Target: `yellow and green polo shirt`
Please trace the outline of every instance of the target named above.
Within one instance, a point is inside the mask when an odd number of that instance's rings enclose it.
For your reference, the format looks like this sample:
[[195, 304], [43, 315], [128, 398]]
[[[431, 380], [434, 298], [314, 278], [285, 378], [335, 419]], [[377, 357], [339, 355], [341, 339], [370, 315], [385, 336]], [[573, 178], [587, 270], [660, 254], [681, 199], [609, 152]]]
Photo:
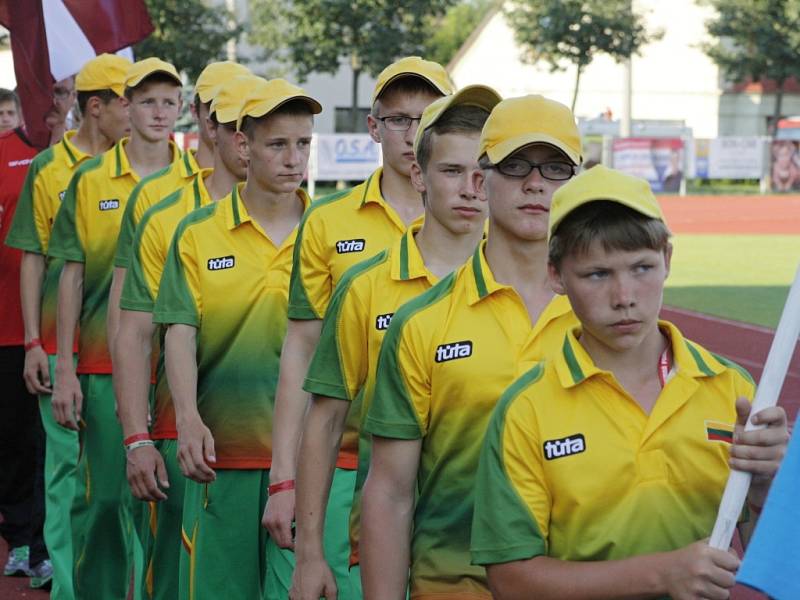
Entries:
[[[107, 342], [106, 318], [113, 267], [112, 263], [121, 221], [128, 199], [139, 178], [130, 165], [124, 147], [128, 140], [124, 138], [108, 151], [83, 163], [71, 179], [54, 224], [48, 252], [50, 256], [68, 261], [84, 263], [83, 298], [79, 323], [80, 329], [78, 373], [110, 374], [113, 370]], [[173, 145], [174, 160], [181, 159], [177, 147]]]
[[406, 226], [393, 208], [382, 198], [380, 186], [382, 168], [378, 168], [367, 180], [355, 187], [317, 200], [305, 215], [300, 228], [294, 259], [294, 265], [290, 293], [289, 318], [297, 320], [323, 319], [331, 298], [334, 288], [347, 269], [387, 248], [405, 232]]
[[[194, 211], [181, 221], [171, 243], [154, 310], [154, 322], [164, 324], [186, 324], [197, 328], [197, 402], [199, 414], [214, 436], [218, 469], [268, 469], [271, 464], [271, 437], [274, 396], [277, 385], [281, 349], [286, 332], [289, 283], [297, 228], [278, 248], [249, 213], [239, 194], [244, 184], [240, 184], [222, 200]], [[307, 208], [311, 202], [305, 193], [298, 191], [297, 200]]]
[[[383, 168], [379, 168], [366, 180], [354, 188], [331, 195], [314, 202], [301, 223], [294, 255], [289, 303], [289, 318], [299, 320], [323, 319], [335, 287], [347, 269], [389, 247], [408, 229], [401, 218], [382, 196], [380, 186]], [[355, 420], [349, 418], [336, 466], [351, 470], [357, 467], [357, 442], [359, 429]]]
[[324, 319], [321, 337], [304, 384], [304, 389], [311, 393], [340, 399], [354, 403], [348, 414], [347, 435], [358, 434], [358, 440], [346, 440], [346, 447], [358, 447], [358, 471], [350, 519], [351, 563], [358, 564], [358, 544], [360, 516], [360, 494], [369, 466], [371, 437], [361, 431], [361, 425], [373, 393], [377, 360], [381, 343], [394, 313], [401, 305], [424, 292], [437, 282], [437, 278], [426, 268], [415, 240], [422, 224], [415, 222], [393, 246], [354, 266], [347, 271], [337, 285]]
[[168, 195], [195, 180], [200, 170], [192, 150], [181, 154], [177, 146], [171, 143], [180, 160], [175, 160], [164, 168], [142, 179], [133, 190], [127, 204], [122, 220], [114, 261], [114, 266], [120, 268], [128, 268], [130, 264], [130, 259], [131, 248], [137, 225], [146, 211]]
[[[38, 154], [29, 167], [6, 242], [10, 246], [32, 253], [47, 255], [51, 232], [57, 212], [72, 176], [79, 166], [92, 157], [79, 149], [71, 142], [76, 131], [68, 131], [61, 141]], [[56, 353], [56, 314], [58, 286], [63, 260], [47, 257], [42, 290], [40, 337], [45, 352], [52, 355]]]
[[493, 415], [480, 459], [472, 534], [472, 559], [477, 564], [505, 563], [543, 555], [567, 561], [604, 561], [678, 549], [710, 535], [729, 472], [728, 458], [737, 416], [736, 397], [754, 397], [754, 382], [742, 368], [684, 338], [674, 325], [660, 321], [660, 329], [670, 337], [674, 363], [673, 370], [648, 416], [611, 373], [598, 368], [578, 341], [580, 326], [565, 334], [560, 351], [531, 369], [506, 390]]
[[[180, 221], [193, 210], [211, 203], [211, 198], [204, 181], [211, 173], [212, 169], [205, 169], [192, 181], [149, 208], [142, 216], [133, 239], [130, 261], [125, 278], [120, 303], [121, 309], [153, 313], [155, 303], [171, 240]], [[166, 378], [163, 348], [163, 328], [159, 329], [159, 353], [156, 370], [156, 382], [152, 415], [151, 438], [156, 439], [177, 439], [174, 409]]]
[[373, 435], [394, 439], [423, 440], [417, 479], [418, 492], [411, 545], [411, 597], [417, 599], [431, 597], [441, 598], [490, 597], [484, 569], [470, 564], [469, 548], [475, 476], [481, 445], [491, 412], [505, 388], [533, 361], [540, 360], [559, 349], [565, 332], [577, 322], [566, 297], [555, 297], [533, 325], [522, 300], [514, 289], [496, 281], [485, 258], [485, 241], [463, 267], [396, 311], [380, 351], [373, 398], [363, 428]]

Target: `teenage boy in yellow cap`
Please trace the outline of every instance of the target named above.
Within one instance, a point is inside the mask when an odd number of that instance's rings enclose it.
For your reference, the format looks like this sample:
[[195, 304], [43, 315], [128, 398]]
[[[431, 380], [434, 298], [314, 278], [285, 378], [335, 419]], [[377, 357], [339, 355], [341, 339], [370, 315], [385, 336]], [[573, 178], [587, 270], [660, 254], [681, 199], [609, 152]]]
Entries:
[[156, 300], [153, 320], [166, 326], [166, 363], [178, 434], [178, 459], [182, 472], [192, 480], [186, 483], [184, 507], [184, 542], [189, 548], [189, 592], [191, 598], [279, 598], [270, 586], [273, 558], [267, 554], [266, 532], [258, 525], [268, 494], [271, 445], [272, 408], [285, 329], [292, 256], [299, 222], [311, 199], [299, 189], [309, 156], [314, 116], [322, 107], [301, 89], [279, 78], [254, 88], [247, 97], [238, 120], [236, 138], [242, 158], [248, 162], [247, 180], [218, 202], [195, 211], [180, 222], [172, 242]]
[[129, 119], [123, 97], [125, 76], [131, 61], [117, 55], [103, 54], [87, 62], [75, 78], [78, 105], [82, 118], [79, 130], [67, 132], [61, 141], [37, 155], [30, 166], [6, 243], [24, 251], [20, 276], [26, 346], [24, 378], [29, 391], [39, 395], [39, 407], [46, 438], [45, 471], [46, 512], [45, 535], [53, 570], [51, 596], [55, 599], [72, 600], [72, 549], [69, 511], [74, 493], [74, 481], [78, 452], [78, 434], [57, 424], [51, 410], [52, 383], [55, 375], [56, 335], [56, 306], [58, 283], [63, 261], [46, 257], [53, 221], [70, 179], [79, 166], [93, 156], [106, 151], [129, 131]]
[[246, 66], [232, 61], [219, 61], [210, 63], [205, 67], [196, 80], [193, 99], [190, 107], [193, 116], [197, 122], [199, 135], [198, 146], [195, 155], [195, 159], [201, 168], [212, 168], [214, 163], [214, 141], [209, 122], [210, 106], [214, 98], [217, 88], [237, 77], [252, 74]]
[[[309, 395], [302, 390], [302, 384], [320, 335], [322, 323], [333, 289], [346, 269], [389, 247], [423, 211], [419, 194], [411, 184], [411, 166], [414, 160], [413, 141], [424, 108], [437, 98], [453, 92], [453, 86], [446, 72], [439, 64], [408, 56], [390, 65], [379, 75], [372, 98], [372, 110], [367, 120], [371, 138], [380, 144], [384, 165], [359, 186], [317, 201], [303, 222], [294, 261], [289, 307], [290, 320], [276, 401], [272, 483], [294, 482], [298, 444]], [[357, 463], [357, 419], [349, 424], [340, 448], [331, 496], [338, 522], [345, 522], [350, 510]], [[292, 523], [294, 516], [294, 490], [288, 489], [270, 499], [264, 521], [272, 537], [281, 547], [292, 548]], [[346, 582], [348, 549], [346, 528], [342, 528], [337, 562], [333, 567], [340, 582]]]
[[[78, 479], [72, 511], [73, 526], [74, 582], [76, 598], [125, 599], [127, 594], [130, 569], [129, 555], [132, 543], [130, 511], [131, 497], [124, 480], [125, 452], [121, 445], [122, 435], [115, 413], [115, 401], [111, 379], [111, 363], [106, 336], [106, 314], [113, 259], [121, 217], [131, 191], [139, 179], [180, 158], [180, 152], [168, 139], [180, 107], [180, 79], [174, 66], [152, 57], [133, 64], [126, 74], [125, 92], [131, 124], [131, 135], [100, 156], [85, 162], [72, 177], [55, 220], [48, 255], [67, 261], [60, 277], [58, 300], [56, 377], [52, 405], [56, 420], [66, 427], [80, 431], [82, 450], [78, 465]], [[80, 328], [77, 373], [72, 359], [73, 339], [78, 324]]]
[[469, 544], [474, 478], [480, 446], [492, 408], [505, 387], [519, 374], [520, 363], [543, 358], [562, 338], [567, 327], [576, 321], [565, 298], [555, 298], [548, 284], [546, 265], [547, 216], [553, 192], [570, 179], [581, 160], [581, 140], [572, 113], [565, 106], [537, 95], [505, 100], [496, 105], [482, 130], [478, 153], [481, 170], [475, 175], [477, 187], [489, 202], [488, 236], [465, 265], [396, 312], [381, 348], [373, 397], [363, 428], [374, 436], [371, 463], [362, 498], [361, 547], [362, 580], [365, 597], [402, 599], [410, 576], [411, 598], [490, 597], [483, 569], [469, 565]]
[[[323, 323], [322, 334], [303, 388], [313, 395], [313, 402], [305, 424], [298, 462], [297, 485], [297, 565], [293, 580], [293, 597], [298, 599], [328, 597], [336, 589], [334, 579], [323, 555], [323, 533], [324, 513], [336, 455], [350, 407], [364, 415], [371, 399], [377, 358], [381, 342], [395, 310], [457, 268], [472, 254], [482, 236], [487, 212], [486, 202], [477, 197], [473, 175], [478, 168], [476, 157], [480, 132], [491, 110], [501, 100], [495, 91], [483, 86], [470, 86], [434, 102], [425, 109], [415, 140], [416, 161], [411, 168], [412, 183], [423, 196], [425, 223], [414, 223], [392, 247], [349, 269], [337, 285]], [[369, 462], [370, 439], [365, 435], [359, 438], [359, 467], [350, 522], [351, 567], [350, 590], [340, 590], [340, 597], [362, 597], [358, 554], [359, 496]]]
[[662, 212], [647, 182], [598, 165], [578, 177], [555, 193], [550, 216], [549, 273], [555, 291], [568, 297], [580, 323], [566, 333], [558, 352], [531, 369], [510, 386], [496, 407], [481, 454], [472, 531], [472, 557], [476, 564], [486, 565], [494, 598], [580, 599], [621, 597], [728, 598], [740, 560], [728, 551], [712, 549], [707, 544], [731, 467], [755, 475], [748, 496], [751, 519], [740, 527], [746, 541], [789, 439], [784, 409], [769, 407], [751, 417], [766, 429], [744, 433], [742, 429], [750, 417], [754, 383], [743, 369], [684, 338], [675, 326], [658, 318], [672, 250]]
[[[115, 340], [119, 322], [119, 301], [126, 272], [131, 260], [130, 256], [135, 230], [144, 213], [152, 206], [181, 187], [192, 184], [198, 176], [200, 169], [213, 167], [213, 146], [210, 145], [208, 129], [208, 108], [220, 84], [237, 76], [251, 74], [246, 67], [230, 61], [212, 62], [202, 70], [196, 82], [192, 112], [197, 120], [200, 133], [200, 142], [197, 152], [189, 150], [183, 154], [181, 161], [173, 163], [141, 180], [132, 191], [123, 216], [114, 261], [114, 268], [110, 293], [107, 323], [109, 340], [113, 356], [116, 349]], [[175, 185], [176, 171], [180, 172], [179, 184]]]
[[[127, 478], [134, 496], [150, 503], [140, 525], [140, 535], [144, 548], [146, 580], [143, 586], [146, 597], [173, 600], [179, 597], [179, 564], [184, 482], [177, 461], [177, 445], [174, 412], [167, 384], [163, 361], [163, 343], [159, 348], [162, 352], [158, 364], [154, 403], [151, 411], [149, 406], [151, 371], [152, 338], [157, 330], [151, 317], [171, 238], [180, 220], [191, 211], [225, 197], [235, 185], [246, 178], [246, 164], [239, 155], [235, 142], [235, 123], [247, 91], [265, 80], [250, 75], [233, 78], [219, 86], [211, 104], [210, 130], [214, 147], [214, 169], [204, 169], [192, 183], [172, 193], [145, 212], [134, 236], [130, 267], [127, 271], [120, 303], [121, 313], [117, 343], [123, 351], [115, 354], [113, 377], [117, 382], [119, 413], [126, 445], [132, 448], [127, 454]], [[153, 423], [148, 427], [149, 413]]]

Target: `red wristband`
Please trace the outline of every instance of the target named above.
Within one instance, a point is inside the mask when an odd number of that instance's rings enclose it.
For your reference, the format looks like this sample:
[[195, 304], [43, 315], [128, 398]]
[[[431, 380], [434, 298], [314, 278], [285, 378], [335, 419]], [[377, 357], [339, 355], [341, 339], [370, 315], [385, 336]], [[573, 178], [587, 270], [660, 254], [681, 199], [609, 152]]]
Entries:
[[38, 338], [33, 338], [28, 342], [24, 344], [24, 348], [25, 352], [29, 351], [34, 348], [37, 347], [41, 347], [42, 343], [40, 339]]
[[127, 446], [133, 443], [144, 440], [150, 440], [150, 433], [138, 433], [132, 435], [128, 437], [123, 440], [123, 446]]
[[291, 480], [287, 480], [273, 484], [268, 486], [268, 495], [271, 496], [282, 491], [295, 490], [295, 480]]

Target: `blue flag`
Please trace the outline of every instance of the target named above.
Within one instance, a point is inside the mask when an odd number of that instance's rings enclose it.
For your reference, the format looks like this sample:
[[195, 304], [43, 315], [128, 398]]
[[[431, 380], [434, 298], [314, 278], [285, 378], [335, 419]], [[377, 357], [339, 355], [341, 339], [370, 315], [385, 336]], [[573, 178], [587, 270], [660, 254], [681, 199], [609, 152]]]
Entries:
[[800, 598], [800, 513], [798, 501], [800, 497], [800, 435], [796, 431], [790, 441], [787, 453], [773, 483], [763, 510], [737, 576], [739, 582], [761, 591], [776, 600], [795, 600]]

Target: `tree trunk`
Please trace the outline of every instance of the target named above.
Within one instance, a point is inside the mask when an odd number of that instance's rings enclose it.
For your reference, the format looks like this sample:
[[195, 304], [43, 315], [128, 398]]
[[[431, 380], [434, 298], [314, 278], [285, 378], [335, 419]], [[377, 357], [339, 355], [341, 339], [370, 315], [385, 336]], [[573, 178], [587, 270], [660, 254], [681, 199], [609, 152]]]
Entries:
[[577, 67], [574, 89], [571, 106], [571, 109], [574, 115], [578, 93], [581, 75], [583, 66], [579, 64]]
[[774, 138], [777, 132], [778, 122], [781, 117], [783, 94], [784, 96], [784, 84], [785, 80], [781, 79], [776, 81], [776, 92], [774, 114], [767, 134]]
[[351, 100], [351, 132], [355, 134], [358, 130], [359, 119], [358, 100], [358, 83], [361, 72], [360, 68], [353, 67], [352, 71], [353, 75], [352, 81]]

